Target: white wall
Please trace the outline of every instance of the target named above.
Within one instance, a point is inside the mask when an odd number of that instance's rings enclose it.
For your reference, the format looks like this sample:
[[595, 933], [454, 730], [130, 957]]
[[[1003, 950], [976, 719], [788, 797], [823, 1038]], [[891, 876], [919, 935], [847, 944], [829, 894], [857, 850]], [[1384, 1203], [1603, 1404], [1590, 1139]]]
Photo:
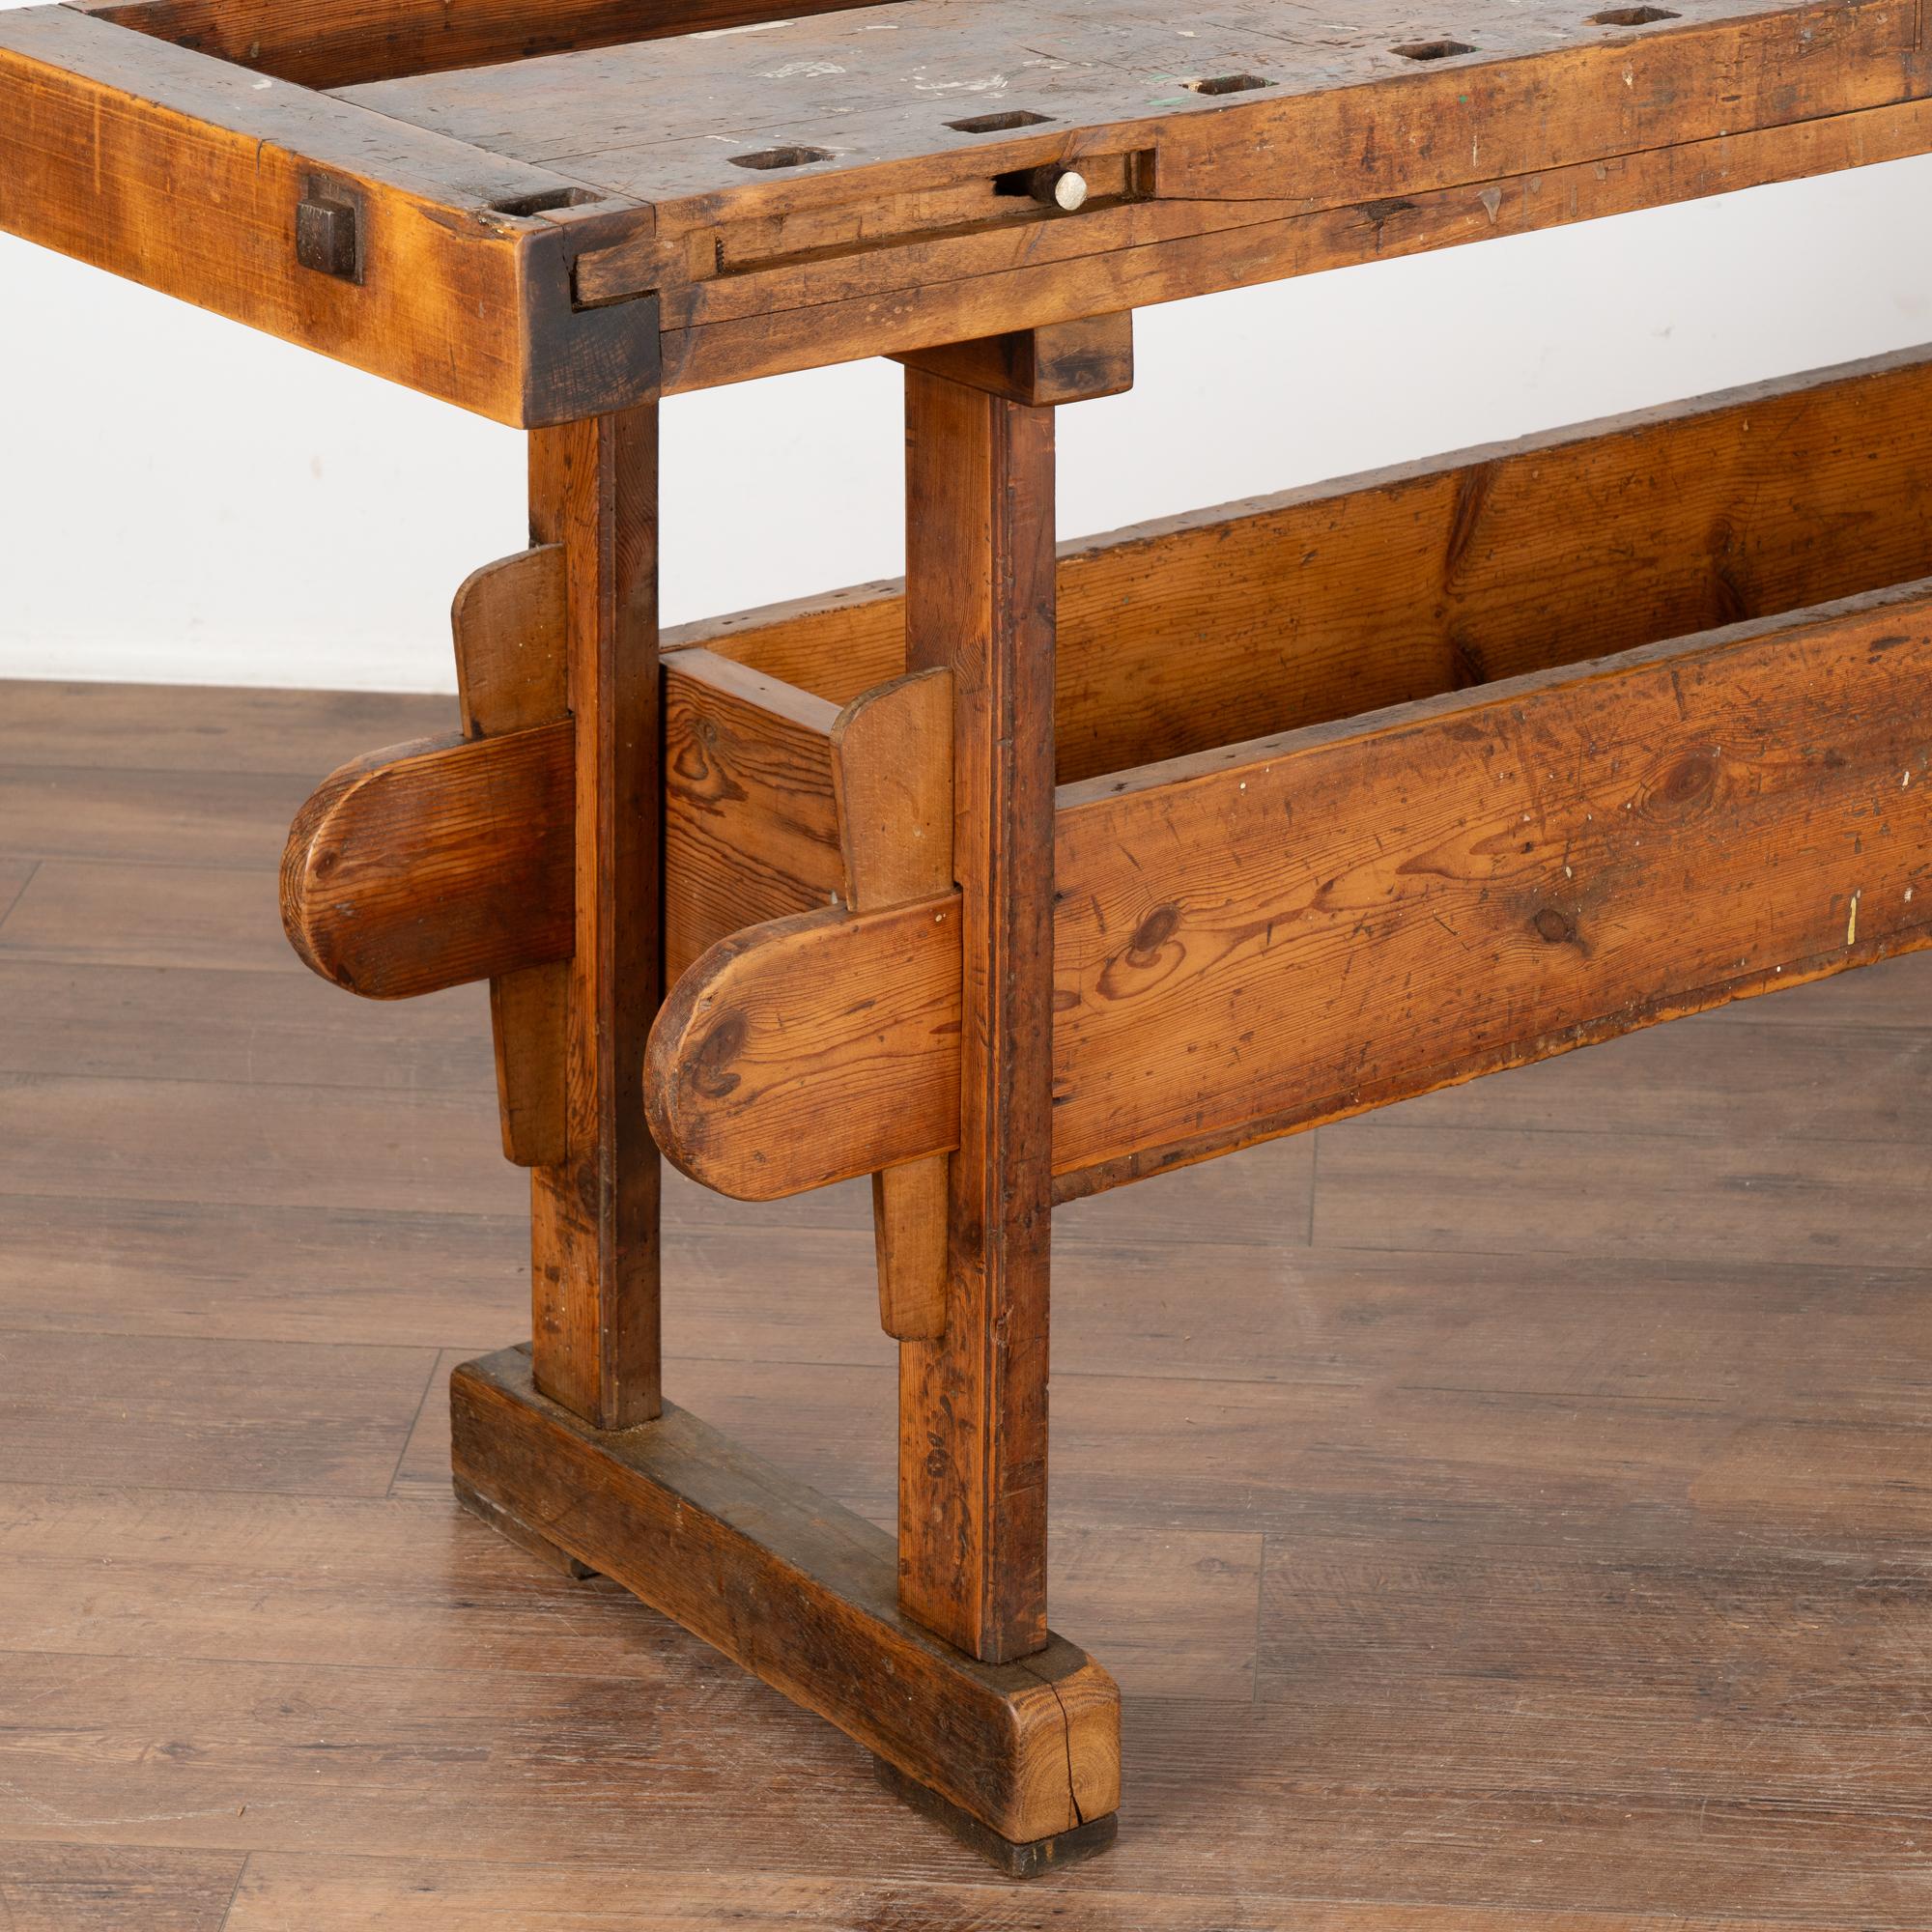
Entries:
[[[469, 569], [523, 543], [522, 437], [1, 237], [0, 675], [416, 689], [453, 689], [444, 615], [451, 591]], [[1136, 391], [1062, 412], [1061, 532], [1075, 534], [1932, 338], [1931, 158], [1145, 311], [1138, 317]], [[664, 607], [668, 623], [897, 571], [900, 557], [898, 370], [874, 361], [672, 400], [664, 410]]]

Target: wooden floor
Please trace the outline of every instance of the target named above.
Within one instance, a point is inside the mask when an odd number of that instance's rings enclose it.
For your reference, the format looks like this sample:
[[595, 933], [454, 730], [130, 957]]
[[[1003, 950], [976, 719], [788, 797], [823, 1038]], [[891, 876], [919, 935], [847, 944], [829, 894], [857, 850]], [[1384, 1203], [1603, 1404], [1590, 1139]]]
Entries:
[[[526, 1333], [522, 1179], [499, 1161], [481, 989], [393, 1008], [353, 1001], [299, 968], [278, 931], [273, 874], [286, 823], [312, 781], [343, 756], [453, 722], [442, 700], [0, 685], [0, 1925], [10, 1932], [722, 1927], [1194, 1932], [1625, 1932], [1636, 1925], [1932, 1926], [1932, 1251], [1925, 1186], [1932, 1137], [1932, 960], [1908, 960], [1667, 1028], [1079, 1205], [1056, 1217], [1054, 1622], [1111, 1665], [1124, 1690], [1127, 1761], [1120, 1846], [1103, 1861], [1015, 1889], [874, 1787], [861, 1751], [604, 1582], [570, 1586], [459, 1512], [448, 1495], [442, 1385], [449, 1364]], [[669, 1386], [678, 1401], [881, 1520], [892, 1499], [892, 1356], [876, 1328], [865, 1196], [856, 1188], [753, 1209], [669, 1188]]]

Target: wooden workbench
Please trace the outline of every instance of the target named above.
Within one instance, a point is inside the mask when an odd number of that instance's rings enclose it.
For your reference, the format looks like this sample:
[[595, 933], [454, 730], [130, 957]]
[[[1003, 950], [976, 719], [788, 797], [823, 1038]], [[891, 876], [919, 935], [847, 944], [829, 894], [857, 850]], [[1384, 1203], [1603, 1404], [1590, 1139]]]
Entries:
[[[318, 972], [370, 998], [491, 980], [505, 1154], [532, 1172], [533, 1339], [457, 1375], [454, 1479], [465, 1502], [552, 1562], [609, 1574], [870, 1747], [895, 1785], [1019, 1873], [1104, 1845], [1118, 1803], [1119, 1693], [1105, 1670], [1046, 1625], [1048, 1231], [1054, 1202], [1926, 941], [1932, 639], [1932, 358], [1909, 355], [1054, 550], [1054, 410], [1127, 386], [1136, 305], [1925, 152], [1932, 130], [1919, 13], [1886, 0], [1582, 8], [1469, 0], [1441, 14], [1243, 0], [1202, 16], [1148, 5], [922, 0], [770, 19], [737, 0], [119, 0], [0, 14], [0, 226], [530, 433], [531, 547], [472, 576], [454, 605], [461, 726], [447, 738], [378, 752], [329, 777], [292, 828], [281, 888], [290, 938]], [[758, 1200], [872, 1174], [881, 1321], [900, 1342], [900, 1510], [895, 1540], [743, 1453], [664, 1400], [659, 1372], [659, 1156], [723, 1192]], [[656, 611], [657, 403], [662, 394], [877, 354], [906, 362], [907, 581], [660, 635]]]

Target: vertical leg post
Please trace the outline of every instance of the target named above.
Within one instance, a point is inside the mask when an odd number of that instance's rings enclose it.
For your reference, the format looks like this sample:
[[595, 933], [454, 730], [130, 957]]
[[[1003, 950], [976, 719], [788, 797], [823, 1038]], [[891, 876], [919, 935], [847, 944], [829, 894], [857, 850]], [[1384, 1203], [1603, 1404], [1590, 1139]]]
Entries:
[[661, 997], [661, 807], [657, 583], [657, 407], [653, 404], [532, 433], [529, 446], [532, 541], [564, 547], [568, 705], [576, 724], [575, 954], [569, 965], [564, 1032], [565, 1151], [561, 1161], [532, 1169], [534, 1382], [543, 1393], [600, 1430], [623, 1429], [658, 1416], [661, 1406], [658, 1208], [660, 1170], [641, 1106], [646, 1036]]
[[946, 1334], [900, 1345], [899, 1601], [908, 1614], [981, 1662], [1028, 1657], [1046, 1643], [1045, 1550], [1050, 1196], [1055, 585], [1053, 413], [916, 365], [907, 369], [907, 668], [948, 668], [954, 676], [954, 866], [963, 896], [961, 1135], [949, 1177]]

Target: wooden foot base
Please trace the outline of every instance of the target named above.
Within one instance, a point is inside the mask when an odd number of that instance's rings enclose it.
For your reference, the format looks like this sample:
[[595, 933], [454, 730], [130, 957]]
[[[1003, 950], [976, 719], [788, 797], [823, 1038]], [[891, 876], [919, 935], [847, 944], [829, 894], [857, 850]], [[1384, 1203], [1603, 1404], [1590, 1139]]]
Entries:
[[783, 1475], [668, 1403], [660, 1420], [620, 1432], [598, 1432], [535, 1390], [527, 1350], [514, 1349], [464, 1365], [451, 1379], [453, 1467], [459, 1494], [520, 1542], [550, 1547], [614, 1580], [863, 1744], [911, 1783], [1013, 1849], [998, 1858], [1009, 1869], [1033, 1869], [1104, 1843], [1119, 1798], [1119, 1690], [1106, 1671], [1063, 1637], [1024, 1661], [997, 1666], [975, 1662], [898, 1611], [895, 1542], [880, 1528]]
[[938, 1794], [906, 1776], [888, 1761], [875, 1755], [872, 1762], [878, 1781], [889, 1791], [945, 1828], [970, 1849], [982, 1856], [1010, 1879], [1029, 1879], [1095, 1855], [1111, 1846], [1117, 1834], [1118, 1815], [1116, 1811], [1042, 1838], [1021, 1842], [1006, 1838]]
[[524, 1520], [478, 1492], [459, 1477], [452, 1484], [458, 1502], [508, 1539], [574, 1581], [588, 1579], [597, 1574], [593, 1569], [528, 1526]]

